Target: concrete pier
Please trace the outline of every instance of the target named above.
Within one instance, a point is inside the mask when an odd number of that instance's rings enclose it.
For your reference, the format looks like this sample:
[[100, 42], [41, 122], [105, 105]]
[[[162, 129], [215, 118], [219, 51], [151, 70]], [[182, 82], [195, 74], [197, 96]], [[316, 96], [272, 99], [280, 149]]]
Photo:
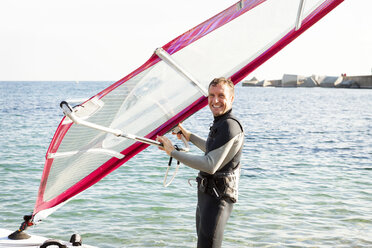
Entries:
[[243, 86], [258, 87], [314, 87], [337, 88], [353, 88], [372, 89], [372, 75], [352, 76], [348, 76], [344, 75], [340, 76], [320, 76], [314, 75], [306, 77], [300, 75], [288, 74], [284, 74], [281, 80], [259, 80], [255, 78], [241, 82]]
[[361, 88], [372, 89], [372, 75], [367, 75], [363, 76], [346, 76], [345, 75], [344, 80], [349, 80], [354, 82], [358, 85], [356, 85], [357, 88]]

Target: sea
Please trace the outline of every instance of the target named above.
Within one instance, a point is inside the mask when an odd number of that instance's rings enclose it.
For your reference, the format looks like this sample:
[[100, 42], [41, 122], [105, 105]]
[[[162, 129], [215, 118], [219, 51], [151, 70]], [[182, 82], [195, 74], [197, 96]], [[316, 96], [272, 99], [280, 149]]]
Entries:
[[[243, 152], [239, 197], [225, 230], [223, 247], [372, 247], [372, 90], [363, 89], [309, 88], [262, 88], [237, 86], [233, 111], [243, 124], [245, 131], [245, 144]], [[149, 147], [118, 169], [56, 211], [41, 223], [29, 229], [29, 233], [50, 238], [68, 240], [73, 233], [81, 234], [83, 243], [101, 247], [196, 247], [197, 238], [195, 228], [196, 191], [195, 170], [182, 165], [172, 184], [166, 188], [162, 185], [169, 157], [155, 147]], [[23, 220], [23, 216], [31, 213], [35, 203], [47, 149], [63, 115], [58, 103], [64, 100], [87, 99], [109, 86], [111, 82], [0, 82], [0, 227], [15, 231]], [[203, 137], [207, 136], [213, 118], [207, 106], [184, 122], [185, 127]], [[190, 153], [201, 154], [193, 145]]]

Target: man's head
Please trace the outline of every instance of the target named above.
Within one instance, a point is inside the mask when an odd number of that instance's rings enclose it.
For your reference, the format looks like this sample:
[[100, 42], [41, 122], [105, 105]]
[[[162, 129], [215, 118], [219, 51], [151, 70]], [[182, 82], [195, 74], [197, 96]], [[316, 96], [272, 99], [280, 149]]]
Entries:
[[208, 104], [214, 116], [216, 117], [224, 114], [232, 108], [232, 104], [234, 99], [234, 85], [231, 81], [230, 79], [226, 79], [222, 77], [221, 78], [217, 78], [212, 81], [209, 85], [208, 92], [209, 93], [208, 98]]

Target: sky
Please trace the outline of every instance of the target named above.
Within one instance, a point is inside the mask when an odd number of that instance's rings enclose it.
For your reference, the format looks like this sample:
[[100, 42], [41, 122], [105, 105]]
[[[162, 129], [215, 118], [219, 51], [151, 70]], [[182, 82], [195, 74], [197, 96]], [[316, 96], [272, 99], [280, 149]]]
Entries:
[[[69, 80], [78, 81], [89, 80], [96, 81], [103, 80], [116, 81], [122, 78], [143, 64], [152, 54], [156, 48], [162, 46], [186, 31], [225, 9], [236, 2], [231, 0], [144, 0], [140, 1], [116, 0], [66, 0], [62, 1], [50, 0], [0, 0], [0, 81], [15, 80], [44, 81]], [[372, 16], [370, 12], [372, 5], [372, 0], [346, 0], [334, 10], [263, 65], [250, 74], [247, 78], [256, 77], [260, 79], [280, 79], [283, 74], [297, 74], [307, 76], [314, 74], [335, 76], [344, 73], [348, 75], [369, 75], [372, 71]]]

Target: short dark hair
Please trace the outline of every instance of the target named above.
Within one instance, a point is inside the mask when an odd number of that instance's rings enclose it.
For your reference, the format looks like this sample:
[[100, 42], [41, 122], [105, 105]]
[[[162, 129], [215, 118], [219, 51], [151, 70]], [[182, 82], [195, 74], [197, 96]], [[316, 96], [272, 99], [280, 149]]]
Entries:
[[219, 84], [224, 84], [228, 86], [230, 89], [233, 96], [234, 94], [234, 83], [229, 78], [227, 79], [223, 77], [218, 77], [220, 78], [216, 78], [211, 81], [208, 87], [208, 89], [212, 86], [217, 86]]

